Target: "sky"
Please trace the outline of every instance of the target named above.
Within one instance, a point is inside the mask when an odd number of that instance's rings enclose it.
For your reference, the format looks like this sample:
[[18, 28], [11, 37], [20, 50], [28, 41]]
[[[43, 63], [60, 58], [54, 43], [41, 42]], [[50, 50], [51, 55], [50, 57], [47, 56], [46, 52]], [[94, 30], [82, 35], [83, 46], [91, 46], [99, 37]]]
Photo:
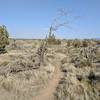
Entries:
[[[48, 31], [51, 24], [56, 16], [58, 16], [57, 13], [59, 10], [60, 9], [65, 9], [68, 13], [69, 11], [69, 18], [64, 19], [64, 21], [69, 20], [69, 24], [67, 25], [71, 27], [69, 27], [63, 26], [65, 27], [60, 27], [55, 34], [57, 38], [64, 38], [68, 39], [73, 38], [100, 38], [100, 0], [0, 0], [0, 25], [6, 25], [10, 35], [10, 37], [15, 38], [45, 38], [46, 34], [48, 34]], [[74, 20], [70, 18], [73, 16]]]

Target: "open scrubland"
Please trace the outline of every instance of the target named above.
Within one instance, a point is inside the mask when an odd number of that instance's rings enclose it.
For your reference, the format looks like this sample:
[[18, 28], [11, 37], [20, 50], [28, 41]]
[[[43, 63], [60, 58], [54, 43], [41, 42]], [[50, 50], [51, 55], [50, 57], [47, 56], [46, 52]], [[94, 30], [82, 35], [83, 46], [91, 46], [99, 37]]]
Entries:
[[26, 40], [10, 39], [9, 45], [6, 47], [7, 53], [1, 54], [0, 55], [0, 100], [100, 100], [100, 41], [98, 40], [87, 40], [89, 39], [83, 40], [62, 40], [56, 41], [58, 44], [52, 42], [50, 45], [50, 43], [44, 44], [44, 40]]

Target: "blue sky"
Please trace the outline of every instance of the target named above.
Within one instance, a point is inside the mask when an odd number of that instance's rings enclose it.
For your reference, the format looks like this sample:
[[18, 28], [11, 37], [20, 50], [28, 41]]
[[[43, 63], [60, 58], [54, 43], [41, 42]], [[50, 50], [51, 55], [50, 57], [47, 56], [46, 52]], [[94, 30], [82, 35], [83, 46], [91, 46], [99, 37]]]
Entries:
[[49, 26], [50, 26], [52, 22], [54, 17], [56, 16], [58, 9], [64, 8], [65, 9], [71, 13], [71, 16], [78, 16], [80, 17], [76, 20], [73, 20], [70, 24], [70, 26], [73, 28], [62, 27], [55, 33], [58, 38], [100, 38], [100, 0], [0, 0], [0, 25], [4, 24], [5, 25], [6, 25], [9, 31], [10, 35], [10, 37], [19, 38], [44, 38], [45, 36], [48, 32]]

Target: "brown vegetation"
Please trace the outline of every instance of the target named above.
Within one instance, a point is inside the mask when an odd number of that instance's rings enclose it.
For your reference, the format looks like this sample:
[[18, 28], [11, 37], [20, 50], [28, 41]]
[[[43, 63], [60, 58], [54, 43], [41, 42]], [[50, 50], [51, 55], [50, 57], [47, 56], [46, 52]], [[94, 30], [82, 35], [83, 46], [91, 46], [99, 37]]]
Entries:
[[35, 100], [66, 100], [66, 99], [71, 100], [99, 100], [100, 82], [100, 46], [98, 45], [98, 41], [92, 40], [61, 40], [62, 43], [59, 45], [54, 45], [54, 43], [53, 42], [52, 47], [49, 43], [48, 45], [46, 40], [41, 40], [43, 41], [37, 40], [16, 40], [10, 39], [10, 43], [7, 47], [7, 49], [8, 53], [0, 55], [0, 100], [12, 100], [34, 100], [36, 99], [34, 98], [39, 98]]

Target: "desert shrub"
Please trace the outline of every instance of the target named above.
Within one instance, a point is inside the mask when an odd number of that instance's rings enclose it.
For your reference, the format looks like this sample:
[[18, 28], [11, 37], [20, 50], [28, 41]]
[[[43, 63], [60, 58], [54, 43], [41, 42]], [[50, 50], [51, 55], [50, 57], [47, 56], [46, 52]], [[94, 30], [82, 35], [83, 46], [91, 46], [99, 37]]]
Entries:
[[7, 27], [3, 25], [1, 26], [0, 27], [0, 53], [5, 53], [6, 52], [5, 48], [7, 44], [8, 46], [9, 42], [9, 39], [8, 41], [9, 35], [9, 34], [6, 28]]
[[73, 41], [69, 40], [68, 39], [67, 44], [68, 47], [71, 46], [71, 42]]
[[72, 41], [72, 45], [73, 47], [78, 48], [82, 45], [81, 44], [80, 40], [76, 39]]
[[56, 39], [56, 44], [59, 44], [57, 45], [61, 44], [61, 41]]
[[82, 81], [83, 78], [82, 75], [76, 75], [77, 80]]
[[95, 85], [96, 77], [95, 73], [92, 71], [91, 70], [88, 77], [89, 81], [89, 82], [91, 85]]
[[93, 67], [91, 66], [93, 66], [91, 62], [89, 60], [81, 58], [81, 60], [79, 57], [77, 60], [76, 58], [74, 62], [75, 66], [76, 67], [77, 67], [81, 68], [87, 66]]
[[97, 49], [96, 47], [89, 47], [85, 48], [82, 48], [81, 54], [79, 55], [81, 55], [87, 59], [87, 61], [91, 62], [91, 63], [95, 61], [96, 57], [96, 53]]
[[85, 40], [83, 40], [82, 43], [82, 47], [88, 47], [88, 42]]
[[68, 40], [67, 42], [67, 46], [72, 46], [76, 48], [83, 47], [87, 47], [91, 45], [92, 46], [94, 46], [96, 44], [92, 39], [91, 41], [86, 39], [82, 40], [77, 39], [73, 40]]
[[94, 65], [93, 66], [94, 56], [92, 54], [87, 51], [85, 51], [82, 55], [82, 53], [78, 56], [73, 57], [71, 62], [75, 64], [75, 67], [80, 67], [81, 68], [87, 66], [93, 67]]
[[93, 79], [94, 81], [96, 77], [94, 72], [92, 71], [90, 71], [88, 78], [88, 79], [92, 81]]
[[97, 40], [96, 43], [98, 45], [100, 45], [100, 40]]
[[49, 34], [48, 38], [47, 39], [47, 44], [53, 45], [57, 45], [61, 44], [61, 41], [56, 39], [54, 34]]
[[82, 48], [81, 48], [78, 55], [76, 56], [73, 55], [71, 62], [74, 63], [76, 67], [85, 67], [86, 66], [95, 67], [95, 61], [97, 61], [97, 57], [96, 54], [97, 48], [95, 47], [84, 47]]

